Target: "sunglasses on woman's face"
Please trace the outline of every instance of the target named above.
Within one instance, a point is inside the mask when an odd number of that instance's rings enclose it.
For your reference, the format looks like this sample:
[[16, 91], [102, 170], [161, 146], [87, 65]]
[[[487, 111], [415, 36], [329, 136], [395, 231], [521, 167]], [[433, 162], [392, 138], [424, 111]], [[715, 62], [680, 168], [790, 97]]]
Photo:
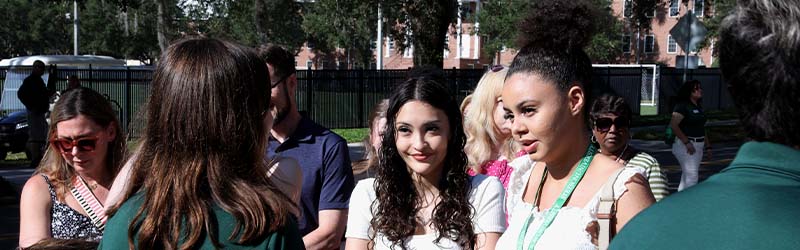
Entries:
[[63, 154], [66, 153], [72, 153], [73, 148], [77, 147], [79, 151], [86, 152], [91, 152], [95, 150], [97, 143], [99, 138], [95, 137], [89, 137], [85, 138], [73, 139], [68, 139], [64, 138], [54, 139], [50, 141], [51, 143], [57, 150]]
[[608, 132], [612, 126], [616, 126], [617, 129], [627, 128], [629, 126], [629, 122], [628, 119], [621, 117], [613, 118], [615, 119], [604, 117], [606, 118], [597, 118], [594, 123], [596, 129], [601, 132]]

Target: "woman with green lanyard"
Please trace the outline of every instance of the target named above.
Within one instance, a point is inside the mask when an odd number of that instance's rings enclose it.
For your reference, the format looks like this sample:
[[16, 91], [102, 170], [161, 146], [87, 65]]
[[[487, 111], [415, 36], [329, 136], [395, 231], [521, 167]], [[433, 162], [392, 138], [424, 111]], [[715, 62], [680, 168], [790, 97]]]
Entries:
[[608, 185], [612, 190], [616, 213], [611, 213], [609, 219], [614, 222], [606, 232], [606, 237], [618, 231], [636, 214], [654, 202], [653, 196], [639, 169], [625, 168], [610, 157], [597, 154], [597, 148], [591, 144], [587, 120], [592, 69], [591, 61], [582, 48], [592, 37], [594, 21], [593, 14], [596, 8], [586, 1], [557, 0], [553, 1], [536, 1], [531, 8], [534, 12], [530, 12], [520, 25], [520, 50], [511, 64], [502, 94], [508, 119], [512, 120], [512, 134], [527, 154], [511, 163], [514, 168], [508, 187], [507, 202], [509, 226], [498, 242], [496, 249], [597, 249], [601, 231], [598, 216], [601, 191]]

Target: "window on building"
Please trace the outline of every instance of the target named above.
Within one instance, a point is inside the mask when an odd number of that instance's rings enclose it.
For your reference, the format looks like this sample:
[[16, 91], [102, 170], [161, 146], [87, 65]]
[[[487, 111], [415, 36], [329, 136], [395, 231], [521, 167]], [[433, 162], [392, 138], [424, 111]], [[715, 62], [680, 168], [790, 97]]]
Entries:
[[470, 56], [471, 35], [467, 34], [462, 34], [461, 37], [461, 43], [459, 57], [464, 58], [469, 58]]
[[667, 52], [670, 53], [677, 53], [677, 48], [678, 46], [676, 40], [670, 35], [668, 35], [668, 45]]
[[680, 1], [678, 0], [670, 0], [669, 12], [669, 16], [672, 17], [676, 17], [679, 15], [680, 5]]
[[623, 34], [621, 43], [622, 52], [625, 53], [630, 53], [631, 51], [631, 36], [629, 35], [624, 35]]
[[392, 51], [394, 48], [394, 40], [390, 38], [389, 40], [388, 38], [386, 50], [385, 57], [389, 57], [391, 56], [393, 52]]
[[311, 60], [307, 60], [306, 62], [306, 66], [308, 70], [311, 70], [313, 66], [313, 62]]
[[623, 6], [623, 11], [624, 17], [629, 18], [632, 16], [632, 0], [625, 0]]
[[403, 55], [405, 58], [409, 58], [413, 57], [413, 50], [414, 48], [412, 44], [408, 44], [403, 53]]
[[703, 17], [704, 13], [704, 0], [694, 0], [694, 12], [697, 18], [698, 17]]
[[655, 44], [655, 39], [654, 35], [646, 35], [645, 37], [645, 41], [644, 52], [647, 53], [652, 53], [654, 52]]

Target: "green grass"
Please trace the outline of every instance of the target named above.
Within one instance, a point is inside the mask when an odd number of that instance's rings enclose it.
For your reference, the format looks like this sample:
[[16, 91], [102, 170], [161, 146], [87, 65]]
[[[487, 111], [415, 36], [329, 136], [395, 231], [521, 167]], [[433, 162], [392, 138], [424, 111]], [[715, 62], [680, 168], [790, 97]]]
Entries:
[[658, 107], [656, 106], [644, 105], [640, 105], [640, 115], [643, 116], [650, 116], [657, 115], [658, 113]]
[[367, 136], [368, 132], [368, 128], [353, 128], [349, 129], [332, 129], [333, 132], [339, 135], [345, 139], [348, 143], [360, 142]]

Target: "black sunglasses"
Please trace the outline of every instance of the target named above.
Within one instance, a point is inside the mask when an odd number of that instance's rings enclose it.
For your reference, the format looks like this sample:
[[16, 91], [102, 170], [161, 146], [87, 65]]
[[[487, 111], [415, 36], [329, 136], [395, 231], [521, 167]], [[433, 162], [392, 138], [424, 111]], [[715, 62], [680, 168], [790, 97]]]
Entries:
[[271, 83], [270, 88], [274, 88], [283, 82], [285, 82], [289, 76], [288, 74], [287, 76], [283, 76], [280, 80], [273, 83]]
[[496, 65], [494, 65], [489, 69], [493, 72], [497, 72], [500, 71], [504, 69], [504, 66], [500, 64]]
[[618, 117], [614, 119], [605, 117], [607, 118], [599, 118], [595, 119], [594, 124], [596, 129], [601, 132], [608, 132], [612, 126], [616, 126], [617, 129], [626, 128], [629, 126], [629, 120], [626, 118], [622, 117]]

